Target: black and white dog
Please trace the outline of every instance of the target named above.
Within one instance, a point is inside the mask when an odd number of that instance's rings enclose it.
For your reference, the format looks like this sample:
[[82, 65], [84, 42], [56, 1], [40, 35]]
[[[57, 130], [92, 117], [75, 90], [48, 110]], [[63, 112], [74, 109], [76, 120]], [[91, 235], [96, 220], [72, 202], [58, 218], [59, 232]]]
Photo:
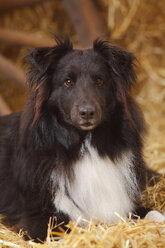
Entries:
[[126, 218], [130, 212], [142, 215], [139, 199], [140, 195], [146, 184], [146, 176], [151, 173], [146, 169], [142, 154], [144, 127], [144, 121], [141, 112], [130, 95], [130, 90], [136, 79], [133, 67], [135, 58], [133, 54], [125, 51], [118, 47], [110, 45], [107, 41], [96, 40], [91, 49], [78, 50], [74, 49], [69, 39], [63, 41], [57, 40], [57, 45], [51, 48], [40, 48], [32, 50], [29, 56], [30, 62], [30, 68], [28, 81], [30, 88], [30, 96], [22, 112], [12, 114], [0, 118], [0, 213], [5, 216], [4, 224], [15, 226], [16, 230], [22, 229], [27, 231], [30, 237], [35, 239], [39, 238], [43, 240], [46, 238], [48, 221], [51, 216], [56, 216], [58, 223], [64, 222], [66, 224], [70, 220], [74, 221], [80, 216], [85, 219], [89, 219], [110, 224], [117, 221], [116, 211]]

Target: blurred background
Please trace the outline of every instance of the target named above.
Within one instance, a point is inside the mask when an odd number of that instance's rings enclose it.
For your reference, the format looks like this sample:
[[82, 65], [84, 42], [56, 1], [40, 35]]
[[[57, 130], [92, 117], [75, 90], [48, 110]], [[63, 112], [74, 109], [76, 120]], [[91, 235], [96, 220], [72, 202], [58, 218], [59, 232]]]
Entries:
[[50, 46], [54, 45], [53, 35], [62, 36], [69, 35], [76, 47], [87, 47], [92, 45], [92, 41], [99, 36], [105, 38], [127, 50], [134, 52], [138, 61], [136, 69], [138, 79], [133, 94], [143, 110], [147, 122], [148, 136], [145, 144], [145, 155], [148, 165], [159, 171], [165, 171], [165, 0], [66, 0], [0, 0], [0, 115], [1, 115], [21, 110], [27, 98], [28, 94], [26, 87], [26, 76], [27, 66], [25, 59], [29, 47], [35, 47]]

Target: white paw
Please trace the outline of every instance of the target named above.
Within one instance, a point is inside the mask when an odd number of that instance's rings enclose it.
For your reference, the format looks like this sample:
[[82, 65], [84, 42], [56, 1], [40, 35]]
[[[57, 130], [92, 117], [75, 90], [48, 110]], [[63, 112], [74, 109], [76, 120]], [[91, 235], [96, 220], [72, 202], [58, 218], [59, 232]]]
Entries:
[[147, 220], [152, 220], [157, 222], [161, 222], [165, 221], [165, 215], [164, 215], [161, 213], [155, 210], [153, 210], [149, 212], [148, 213], [145, 217]]

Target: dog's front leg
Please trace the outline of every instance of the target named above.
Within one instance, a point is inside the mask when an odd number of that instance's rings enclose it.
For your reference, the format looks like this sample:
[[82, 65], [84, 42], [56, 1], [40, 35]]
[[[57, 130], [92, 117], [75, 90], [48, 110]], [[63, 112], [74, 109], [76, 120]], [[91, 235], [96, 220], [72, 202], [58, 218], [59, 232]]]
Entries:
[[25, 240], [29, 240], [31, 239], [36, 242], [40, 242], [45, 241], [47, 236], [48, 227], [49, 223], [51, 227], [53, 232], [60, 232], [59, 225], [65, 231], [69, 231], [65, 225], [69, 222], [69, 217], [61, 212], [56, 213], [56, 212], [52, 214], [48, 213], [41, 213], [37, 212], [39, 213], [25, 213], [25, 214], [20, 221], [15, 227], [15, 228], [18, 233], [21, 229], [23, 231], [24, 237]]

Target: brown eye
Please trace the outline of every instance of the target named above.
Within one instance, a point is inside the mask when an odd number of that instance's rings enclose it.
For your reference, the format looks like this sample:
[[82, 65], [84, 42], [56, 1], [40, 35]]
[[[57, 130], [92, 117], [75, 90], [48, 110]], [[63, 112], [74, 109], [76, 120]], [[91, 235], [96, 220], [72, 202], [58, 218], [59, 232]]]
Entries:
[[73, 81], [70, 79], [69, 79], [65, 81], [64, 84], [65, 86], [69, 87], [73, 86]]
[[103, 80], [98, 78], [97, 80], [96, 78], [95, 84], [99, 86], [101, 86], [103, 84]]

